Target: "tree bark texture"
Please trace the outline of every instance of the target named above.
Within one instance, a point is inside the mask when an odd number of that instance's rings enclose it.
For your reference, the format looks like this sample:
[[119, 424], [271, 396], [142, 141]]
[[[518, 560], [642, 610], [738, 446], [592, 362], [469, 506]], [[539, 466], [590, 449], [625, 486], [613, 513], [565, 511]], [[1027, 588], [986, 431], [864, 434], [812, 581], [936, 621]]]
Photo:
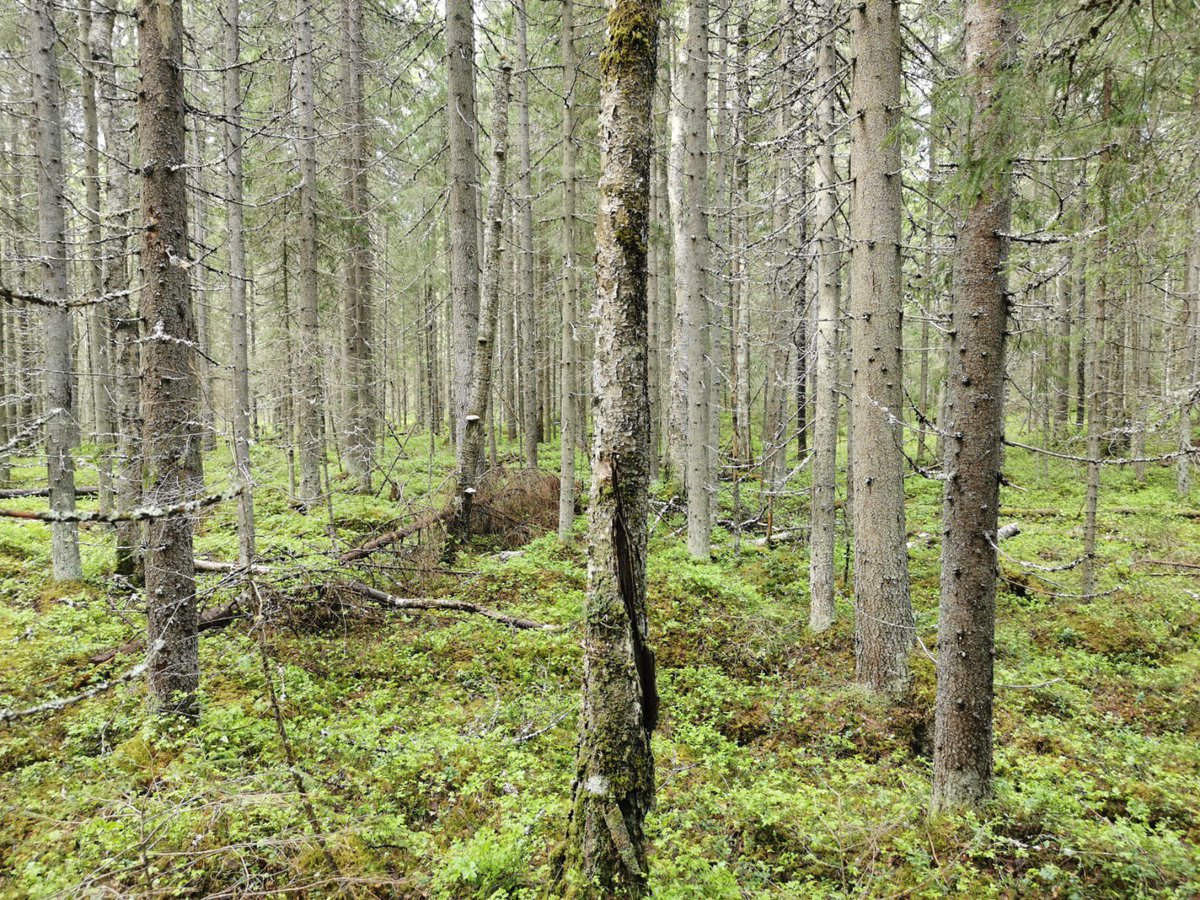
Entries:
[[891, 0], [868, 0], [851, 10], [851, 228], [852, 246], [850, 275], [852, 378], [852, 414], [854, 426], [853, 498], [856, 619], [856, 678], [861, 685], [894, 695], [906, 694], [910, 683], [909, 655], [915, 636], [907, 567], [901, 422], [902, 396], [901, 342], [902, 326], [901, 242], [901, 157], [897, 131], [902, 100], [901, 89], [899, 5]]
[[599, 125], [601, 165], [596, 231], [596, 314], [594, 431], [589, 519], [588, 589], [584, 629], [584, 682], [579, 751], [567, 850], [567, 894], [592, 898], [641, 897], [648, 891], [644, 820], [654, 801], [654, 771], [650, 737], [657, 720], [654, 656], [647, 643], [645, 567], [648, 534], [647, 255], [652, 137], [651, 110], [656, 65], [658, 0], [614, 0], [609, 11], [607, 44], [600, 58], [601, 81]]
[[964, 145], [970, 149], [960, 166], [968, 175], [956, 245], [954, 304], [950, 319], [945, 432], [943, 526], [939, 615], [932, 807], [938, 809], [978, 805], [989, 795], [992, 775], [993, 676], [999, 497], [1003, 463], [1005, 351], [1008, 312], [1007, 261], [1011, 218], [1010, 117], [1000, 107], [1001, 85], [1009, 70], [1015, 33], [1006, 0], [968, 0], [964, 12], [964, 73], [971, 79], [969, 124]]
[[[197, 335], [188, 279], [185, 161], [185, 108], [182, 64], [183, 30], [182, 0], [139, 0], [137, 11], [140, 84], [138, 114], [142, 184], [142, 224], [140, 313], [147, 330], [142, 357], [143, 449], [146, 473], [145, 502], [157, 507], [172, 506], [195, 498], [203, 487], [197, 375], [195, 369]], [[149, 629], [147, 647], [162, 647], [150, 655], [148, 671], [152, 706], [162, 712], [194, 713], [199, 674], [192, 516], [182, 515], [148, 520], [145, 577]]]

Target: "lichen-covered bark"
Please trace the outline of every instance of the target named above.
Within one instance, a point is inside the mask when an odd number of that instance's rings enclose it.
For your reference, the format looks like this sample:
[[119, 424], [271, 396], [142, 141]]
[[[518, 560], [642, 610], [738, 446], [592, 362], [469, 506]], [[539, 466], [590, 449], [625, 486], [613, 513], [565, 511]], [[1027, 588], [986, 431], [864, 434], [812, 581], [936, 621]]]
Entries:
[[647, 381], [647, 255], [651, 137], [651, 105], [656, 69], [657, 0], [614, 0], [609, 12], [607, 45], [602, 54], [599, 130], [602, 157], [596, 229], [596, 295], [594, 377], [594, 434], [589, 519], [588, 589], [584, 630], [584, 680], [579, 751], [565, 866], [565, 894], [595, 898], [640, 897], [648, 890], [644, 820], [654, 801], [654, 771], [650, 740], [658, 716], [653, 654], [647, 643], [645, 588], [648, 501], [649, 437]]
[[[172, 506], [196, 497], [202, 487], [198, 391], [194, 360], [197, 334], [188, 284], [184, 101], [182, 62], [183, 31], [182, 0], [140, 0], [137, 8], [140, 84], [138, 115], [142, 185], [142, 220], [140, 313], [147, 330], [142, 357], [143, 449], [146, 473], [145, 502], [155, 507]], [[182, 515], [150, 519], [148, 523], [145, 574], [150, 649], [149, 678], [151, 701], [156, 710], [192, 714], [199, 677], [192, 516]]]
[[998, 108], [1003, 99], [1002, 80], [1011, 55], [1014, 33], [1005, 0], [968, 0], [965, 9], [964, 70], [973, 81], [966, 147], [971, 149], [960, 167], [976, 176], [966, 181], [979, 184], [964, 195], [964, 217], [957, 232], [954, 301], [950, 321], [945, 430], [943, 533], [932, 805], [935, 809], [978, 804], [988, 795], [991, 785], [993, 666], [999, 489], [1002, 475], [1005, 342], [1008, 307], [1006, 270], [1011, 207], [1009, 118]]
[[[32, 22], [31, 69], [34, 75], [34, 113], [37, 156], [37, 182], [39, 237], [38, 252], [42, 291], [45, 296], [66, 299], [68, 292], [67, 252], [65, 218], [65, 182], [62, 140], [62, 115], [53, 4], [34, 3]], [[45, 442], [51, 510], [68, 514], [75, 509], [74, 463], [73, 452], [79, 441], [79, 426], [76, 418], [74, 372], [72, 359], [73, 329], [70, 311], [64, 308], [42, 310], [46, 352], [44, 369], [46, 422]], [[54, 580], [67, 581], [82, 577], [77, 525], [66, 521], [52, 524], [52, 573]]]
[[856, 680], [867, 688], [895, 695], [906, 694], [910, 683], [909, 657], [915, 634], [909, 587], [905, 526], [901, 416], [902, 406], [901, 332], [902, 316], [901, 253], [901, 155], [897, 134], [902, 100], [901, 89], [899, 5], [893, 0], [867, 0], [852, 10], [851, 171], [852, 190], [851, 221], [852, 252], [850, 265], [853, 449], [853, 501], [856, 619]]

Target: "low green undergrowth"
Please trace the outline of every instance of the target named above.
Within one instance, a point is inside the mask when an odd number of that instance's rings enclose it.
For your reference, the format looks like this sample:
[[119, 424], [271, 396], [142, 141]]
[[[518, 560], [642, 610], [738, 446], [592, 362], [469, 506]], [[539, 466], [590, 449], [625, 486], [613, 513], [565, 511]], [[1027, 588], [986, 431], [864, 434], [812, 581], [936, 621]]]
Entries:
[[[675, 511], [657, 515], [648, 567], [651, 631], [661, 668], [662, 723], [654, 738], [659, 802], [649, 822], [654, 897], [1191, 897], [1200, 892], [1200, 573], [1145, 561], [1200, 562], [1200, 519], [1181, 516], [1171, 471], [1152, 466], [1143, 485], [1128, 471], [1105, 471], [1100, 548], [1101, 596], [1079, 599], [1083, 484], [1073, 465], [1011, 452], [1003, 520], [1020, 522], [1022, 534], [1004, 543], [997, 646], [996, 798], [977, 815], [928, 818], [934, 663], [918, 649], [912, 700], [897, 710], [853, 686], [852, 602], [841, 585], [838, 623], [821, 637], [807, 633], [807, 553], [800, 541], [761, 547], [722, 531], [710, 562], [687, 558]], [[345, 609], [328, 618], [280, 617], [261, 636], [242, 622], [202, 637], [203, 715], [194, 728], [158, 722], [145, 715], [143, 686], [133, 679], [64, 709], [0, 725], [0, 897], [249, 895], [285, 891], [316, 896], [533, 898], [553, 895], [553, 866], [569, 813], [581, 660], [578, 629], [586, 583], [586, 537], [579, 527], [572, 543], [538, 536], [519, 555], [467, 552], [448, 570], [407, 543], [380, 582], [395, 594], [452, 596], [567, 628], [557, 632], [519, 631], [470, 614]], [[98, 664], [91, 658], [136, 638], [145, 626], [138, 594], [110, 578], [111, 538], [103, 528], [84, 529], [85, 581], [54, 587], [46, 582], [48, 533], [40, 525], [0, 521], [0, 707], [22, 708], [86, 690], [135, 666], [138, 650]], [[255, 449], [262, 557], [294, 573], [276, 603], [332, 578], [330, 524], [339, 548], [442, 501], [435, 495], [452, 462], [445, 448], [419, 436], [386, 454], [388, 477], [377, 498], [335, 494], [333, 523], [323, 507], [301, 516], [288, 502], [284, 457], [265, 444]], [[924, 648], [935, 648], [941, 486], [914, 476], [907, 483], [913, 597]], [[207, 513], [196, 538], [200, 555], [229, 560], [237, 554], [232, 509]], [[807, 501], [801, 491], [774, 510], [777, 529], [804, 522]], [[232, 597], [232, 586], [205, 575], [201, 592], [210, 604]], [[228, 458], [221, 450], [207, 460], [210, 482], [219, 486]], [[741, 497], [752, 511], [759, 500], [748, 483]], [[286, 730], [281, 738], [267, 677]], [[33, 484], [40, 474], [28, 466], [18, 475]]]

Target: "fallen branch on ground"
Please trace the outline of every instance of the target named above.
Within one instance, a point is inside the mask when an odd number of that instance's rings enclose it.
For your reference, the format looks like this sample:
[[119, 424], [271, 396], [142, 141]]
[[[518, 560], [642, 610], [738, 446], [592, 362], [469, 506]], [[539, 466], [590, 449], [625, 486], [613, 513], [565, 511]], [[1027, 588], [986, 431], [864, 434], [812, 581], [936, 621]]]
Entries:
[[438, 610], [467, 612], [484, 616], [517, 628], [548, 631], [562, 630], [562, 626], [541, 623], [513, 616], [466, 601], [450, 599], [432, 598], [400, 598], [356, 581], [348, 581], [340, 585], [371, 599], [389, 608], [405, 610]]
[[[148, 669], [149, 659], [149, 658], [119, 677], [100, 683], [72, 696], [51, 701], [21, 710], [11, 709], [0, 710], [0, 723], [27, 717], [45, 712], [57, 711], [106, 691], [119, 684], [133, 680], [141, 676]], [[161, 647], [161, 641], [156, 645], [156, 649]]]

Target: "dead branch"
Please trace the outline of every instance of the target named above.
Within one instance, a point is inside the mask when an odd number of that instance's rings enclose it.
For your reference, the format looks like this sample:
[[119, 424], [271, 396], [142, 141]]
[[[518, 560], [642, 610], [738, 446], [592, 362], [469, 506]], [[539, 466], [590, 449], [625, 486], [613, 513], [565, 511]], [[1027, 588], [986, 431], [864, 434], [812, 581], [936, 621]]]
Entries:
[[405, 610], [438, 610], [467, 612], [484, 616], [516, 628], [549, 631], [561, 631], [561, 626], [540, 623], [510, 615], [466, 601], [452, 599], [430, 598], [401, 598], [376, 589], [357, 581], [342, 582], [342, 586], [371, 599], [389, 608]]

